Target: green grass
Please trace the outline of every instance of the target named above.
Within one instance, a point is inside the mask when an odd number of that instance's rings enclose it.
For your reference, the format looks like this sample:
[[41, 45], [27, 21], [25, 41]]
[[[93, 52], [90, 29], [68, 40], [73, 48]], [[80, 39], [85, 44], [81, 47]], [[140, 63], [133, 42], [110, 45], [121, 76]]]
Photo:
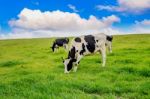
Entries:
[[0, 99], [118, 99], [116, 98], [125, 99], [150, 99], [150, 35], [129, 35], [123, 36], [114, 36], [113, 47], [113, 53], [111, 54], [107, 53], [107, 60], [105, 69], [101, 65], [101, 57], [97, 52], [97, 54], [84, 57], [81, 61], [77, 73], [64, 74], [64, 67], [62, 62], [61, 57], [65, 57], [68, 55], [62, 47], [56, 53], [52, 53], [49, 47], [54, 39], [33, 39], [11, 40], [1, 40], [0, 43]]

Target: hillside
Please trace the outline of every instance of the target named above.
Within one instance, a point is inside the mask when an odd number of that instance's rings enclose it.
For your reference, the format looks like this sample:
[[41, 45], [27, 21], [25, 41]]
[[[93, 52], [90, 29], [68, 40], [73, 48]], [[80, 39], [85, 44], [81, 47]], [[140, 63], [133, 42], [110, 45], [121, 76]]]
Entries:
[[114, 36], [113, 45], [113, 53], [111, 54], [107, 53], [107, 60], [105, 69], [101, 65], [101, 57], [98, 53], [94, 55], [86, 56], [82, 59], [77, 72], [76, 73], [72, 72], [69, 74], [64, 74], [64, 67], [61, 58], [62, 57], [66, 58], [67, 54], [63, 48], [60, 48], [57, 52], [53, 53], [50, 48], [54, 39], [47, 38], [43, 39], [31, 39], [9, 40], [0, 40], [0, 99], [21, 99], [25, 98], [30, 99], [36, 99], [37, 97], [40, 99], [86, 99], [97, 98], [114, 99], [118, 98], [125, 99], [129, 98], [134, 99], [150, 99], [150, 35], [126, 35]]

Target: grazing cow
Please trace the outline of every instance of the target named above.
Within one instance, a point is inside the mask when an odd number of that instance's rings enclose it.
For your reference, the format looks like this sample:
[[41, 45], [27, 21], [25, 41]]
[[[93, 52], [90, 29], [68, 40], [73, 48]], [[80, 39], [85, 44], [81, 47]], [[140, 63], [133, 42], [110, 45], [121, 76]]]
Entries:
[[53, 43], [52, 48], [51, 46], [53, 53], [55, 50], [55, 48], [58, 48], [63, 46], [65, 49], [69, 49], [68, 48], [69, 39], [67, 38], [58, 38], [60, 39], [56, 39]]
[[102, 64], [103, 68], [105, 66], [106, 58], [106, 46], [108, 46], [109, 51], [112, 52], [112, 48], [111, 45], [113, 37], [111, 36], [106, 35], [102, 33], [101, 34], [93, 35], [88, 35], [74, 38], [72, 42], [72, 44], [68, 54], [68, 58], [64, 60], [63, 58], [63, 62], [65, 66], [65, 73], [69, 73], [72, 68], [74, 63], [75, 63], [74, 69], [73, 67], [74, 72], [76, 72], [78, 65], [82, 57], [88, 54], [94, 53], [96, 52], [100, 52], [102, 55]]

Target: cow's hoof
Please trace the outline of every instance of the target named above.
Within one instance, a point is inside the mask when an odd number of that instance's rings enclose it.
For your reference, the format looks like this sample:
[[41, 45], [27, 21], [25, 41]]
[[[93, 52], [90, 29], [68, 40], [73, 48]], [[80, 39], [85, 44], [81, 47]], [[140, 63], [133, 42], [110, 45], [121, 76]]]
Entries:
[[102, 67], [105, 67], [105, 65], [102, 65]]
[[66, 74], [69, 74], [69, 72], [67, 71], [63, 72]]
[[76, 71], [77, 70], [73, 70], [74, 74]]

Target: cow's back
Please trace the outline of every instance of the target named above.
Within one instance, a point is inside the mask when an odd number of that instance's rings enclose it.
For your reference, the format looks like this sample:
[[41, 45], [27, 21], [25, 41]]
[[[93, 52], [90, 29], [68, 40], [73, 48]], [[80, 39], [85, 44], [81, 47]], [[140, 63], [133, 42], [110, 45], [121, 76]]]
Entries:
[[100, 47], [105, 44], [106, 40], [106, 35], [102, 33], [94, 35], [88, 35], [79, 37], [75, 37], [72, 41], [72, 43], [70, 47], [70, 51], [72, 47], [75, 47], [76, 52], [79, 52], [80, 54], [81, 50], [83, 54], [84, 52], [84, 55], [96, 52], [101, 49], [100, 48]]

